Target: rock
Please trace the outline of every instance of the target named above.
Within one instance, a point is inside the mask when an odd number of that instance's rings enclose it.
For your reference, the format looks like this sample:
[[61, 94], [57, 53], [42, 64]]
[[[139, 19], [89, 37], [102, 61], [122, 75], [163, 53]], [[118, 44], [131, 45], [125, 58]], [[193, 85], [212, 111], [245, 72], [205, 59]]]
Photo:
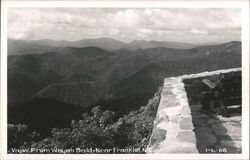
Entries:
[[156, 128], [153, 133], [152, 138], [151, 138], [149, 146], [153, 146], [157, 145], [161, 142], [166, 139], [166, 135], [167, 131], [162, 129]]
[[222, 123], [218, 123], [216, 124], [212, 124], [211, 127], [214, 132], [218, 135], [228, 135], [227, 130], [225, 127], [223, 127]]
[[207, 124], [211, 125], [210, 124], [220, 123], [221, 121], [217, 119], [211, 119], [207, 121]]
[[199, 105], [190, 105], [190, 108], [192, 112], [197, 112], [201, 111], [201, 107], [203, 106]]
[[156, 126], [160, 123], [165, 121], [166, 123], [169, 119], [169, 118], [166, 112], [165, 111], [161, 111], [161, 113], [160, 111], [156, 117], [156, 121], [155, 119], [154, 125]]
[[180, 122], [180, 129], [183, 130], [193, 130], [194, 128], [193, 129], [192, 118], [190, 117], [185, 117], [187, 118], [183, 118]]
[[221, 121], [226, 122], [241, 122], [242, 120], [242, 119], [241, 115], [237, 116], [233, 116], [233, 114], [230, 114], [230, 117], [224, 117], [220, 115], [218, 115], [215, 117]]
[[216, 138], [219, 140], [227, 140], [240, 141], [242, 140], [242, 137], [240, 136], [230, 135], [232, 136], [226, 135], [216, 135]]
[[181, 142], [197, 143], [196, 142], [196, 140], [195, 135], [193, 131], [181, 131], [180, 133], [179, 131], [178, 138]]
[[217, 140], [211, 129], [208, 127], [196, 127], [195, 130], [196, 137], [197, 139], [197, 143], [204, 144], [212, 144], [216, 143]]
[[240, 135], [236, 136], [238, 135], [231, 135], [230, 138], [234, 141], [241, 141], [242, 140], [242, 136]]
[[219, 135], [230, 135], [230, 136], [232, 135], [241, 136], [241, 125], [237, 124], [239, 123], [230, 122], [227, 122], [223, 123], [219, 123], [211, 125], [212, 128], [215, 133]]
[[185, 106], [182, 106], [181, 114], [185, 116], [191, 115], [191, 113], [190, 109], [188, 105], [183, 105]]
[[207, 126], [206, 120], [199, 118], [195, 118], [194, 120], [194, 117], [192, 121], [194, 126], [204, 126], [202, 127]]
[[241, 129], [242, 129], [240, 124], [239, 123], [231, 122], [225, 122], [227, 123], [222, 123], [223, 127], [226, 128], [227, 131], [230, 136], [232, 135], [241, 136]]
[[193, 118], [208, 118], [209, 116], [200, 112], [193, 112], [191, 113]]
[[172, 95], [173, 93], [170, 88], [164, 87], [162, 91], [162, 97], [169, 95]]
[[179, 123], [179, 118], [176, 116], [173, 117], [169, 120], [173, 123]]
[[167, 86], [172, 85], [178, 83], [179, 83], [180, 80], [177, 78], [174, 77], [170, 78], [165, 78], [164, 82], [164, 86]]
[[241, 148], [242, 144], [241, 145], [241, 141], [226, 140], [225, 140], [221, 140], [219, 141], [221, 145], [226, 146], [237, 148]]
[[175, 107], [180, 105], [180, 103], [181, 102], [177, 101], [175, 94], [174, 96], [167, 96], [169, 97], [165, 100], [163, 100], [163, 104], [160, 105], [164, 105], [164, 109], [166, 107], [170, 108], [168, 107]]

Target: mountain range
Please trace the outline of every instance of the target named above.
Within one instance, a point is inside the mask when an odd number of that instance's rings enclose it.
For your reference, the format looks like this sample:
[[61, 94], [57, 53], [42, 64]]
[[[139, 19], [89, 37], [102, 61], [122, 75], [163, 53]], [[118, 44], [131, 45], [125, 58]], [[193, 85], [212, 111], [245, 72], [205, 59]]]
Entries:
[[198, 45], [181, 42], [161, 41], [157, 41], [135, 40], [128, 43], [127, 43], [110, 38], [103, 37], [105, 38], [93, 39], [85, 39], [77, 41], [71, 41], [61, 40], [59, 41], [47, 39], [37, 40], [29, 40], [31, 41], [20, 40], [8, 39], [8, 55], [15, 55], [34, 54], [38, 54], [50, 51], [57, 51], [59, 48], [64, 47], [74, 47], [78, 48], [89, 47], [96, 47], [101, 48], [105, 50], [112, 51], [123, 49], [133, 50], [142, 49], [161, 47], [170, 48], [183, 49], [187, 49], [197, 47], [197, 46]]
[[[22, 41], [12, 49], [14, 43], [10, 42], [8, 48], [10, 53], [8, 57], [8, 121], [11, 123], [25, 123], [35, 130], [46, 133], [53, 127], [57, 127], [66, 124], [65, 120], [76, 119], [82, 112], [86, 112], [96, 105], [100, 105], [103, 110], [109, 109], [115, 111], [117, 119], [132, 110], [136, 110], [147, 103], [148, 99], [153, 95], [166, 77], [228, 68], [241, 67], [241, 42], [235, 41], [217, 45], [212, 45], [193, 47], [186, 49], [173, 47], [171, 48], [165, 46], [155, 47], [153, 42], [142, 41], [134, 41], [131, 45], [138, 46], [142, 43], [141, 47], [134, 49], [122, 47], [124, 43], [114, 42], [110, 39], [103, 38], [97, 43], [99, 47], [93, 46], [84, 46], [80, 47], [80, 44], [86, 44], [87, 41], [92, 45], [88, 39], [78, 43], [79, 47], [71, 46], [67, 46], [68, 41], [57, 42], [48, 40], [44, 40], [37, 42], [28, 42]], [[23, 42], [29, 46], [21, 45]], [[26, 50], [28, 52], [17, 52]], [[104, 47], [109, 47], [109, 49], [104, 49]]]

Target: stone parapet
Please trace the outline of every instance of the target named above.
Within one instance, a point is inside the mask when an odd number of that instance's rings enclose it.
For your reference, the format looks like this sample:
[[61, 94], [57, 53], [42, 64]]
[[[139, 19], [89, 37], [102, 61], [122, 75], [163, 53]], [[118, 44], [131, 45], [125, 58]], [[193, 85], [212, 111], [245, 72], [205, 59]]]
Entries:
[[194, 131], [194, 127], [193, 123], [192, 116], [185, 88], [183, 81], [184, 79], [195, 78], [205, 76], [216, 75], [222, 73], [224, 73], [241, 70], [239, 67], [234, 69], [220, 70], [209, 72], [197, 73], [199, 74], [184, 75], [176, 77], [172, 77], [164, 79], [164, 84], [163, 89], [161, 94], [161, 98], [156, 117], [153, 130], [146, 152], [149, 153], [166, 153], [164, 154], [173, 153], [192, 153], [190, 154], [198, 153], [196, 146], [196, 136]]
[[149, 153], [198, 153], [196, 146], [196, 141], [195, 134], [193, 131], [193, 127], [191, 113], [188, 103], [184, 85], [181, 78], [177, 77], [165, 78], [164, 85], [161, 96], [161, 100], [158, 109], [155, 122], [154, 123], [154, 127], [153, 131], [147, 151]]

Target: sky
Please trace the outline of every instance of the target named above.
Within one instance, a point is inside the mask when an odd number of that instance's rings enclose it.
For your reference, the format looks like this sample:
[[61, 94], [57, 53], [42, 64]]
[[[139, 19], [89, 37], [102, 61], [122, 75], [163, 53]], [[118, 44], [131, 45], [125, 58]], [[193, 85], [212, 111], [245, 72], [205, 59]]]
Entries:
[[153, 8], [142, 8], [138, 9], [124, 8], [8, 8], [8, 38], [14, 39], [29, 40], [45, 39], [62, 40], [75, 41], [83, 39], [91, 39], [96, 38], [107, 37], [126, 42], [137, 40], [177, 41], [179, 42], [198, 43], [223, 42], [234, 40], [241, 40], [241, 10], [228, 8], [210, 9], [188, 8], [190, 9], [170, 8], [165, 8], [161, 9]]

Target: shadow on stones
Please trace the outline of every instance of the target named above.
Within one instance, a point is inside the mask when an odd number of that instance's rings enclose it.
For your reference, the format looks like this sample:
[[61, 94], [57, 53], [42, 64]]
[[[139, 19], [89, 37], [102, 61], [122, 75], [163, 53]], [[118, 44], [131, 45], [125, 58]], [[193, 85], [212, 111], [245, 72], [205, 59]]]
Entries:
[[212, 153], [210, 154], [217, 153], [241, 153], [241, 119], [239, 120], [242, 110], [241, 104], [237, 107], [228, 109], [229, 116], [228, 118], [217, 116], [208, 112], [201, 110], [202, 106], [200, 103], [201, 99], [203, 98], [201, 92], [204, 91], [200, 83], [194, 83], [196, 79], [187, 79], [182, 82], [184, 82], [187, 95], [192, 116], [192, 120], [196, 137], [196, 146], [199, 153], [207, 153], [205, 154]]
[[197, 150], [201, 153], [241, 153], [241, 149], [238, 148], [234, 142], [235, 141], [241, 141], [241, 137], [231, 137], [226, 128], [224, 127], [222, 122], [217, 118], [209, 114], [201, 113], [200, 114], [202, 114], [199, 118], [199, 114], [193, 112], [191, 111], [193, 118], [194, 129], [196, 137], [196, 142]]
[[166, 139], [166, 130], [160, 129], [161, 128], [156, 128], [156, 130], [155, 128], [151, 137], [150, 144], [148, 146], [151, 148], [158, 146], [160, 142], [161, 142]]

